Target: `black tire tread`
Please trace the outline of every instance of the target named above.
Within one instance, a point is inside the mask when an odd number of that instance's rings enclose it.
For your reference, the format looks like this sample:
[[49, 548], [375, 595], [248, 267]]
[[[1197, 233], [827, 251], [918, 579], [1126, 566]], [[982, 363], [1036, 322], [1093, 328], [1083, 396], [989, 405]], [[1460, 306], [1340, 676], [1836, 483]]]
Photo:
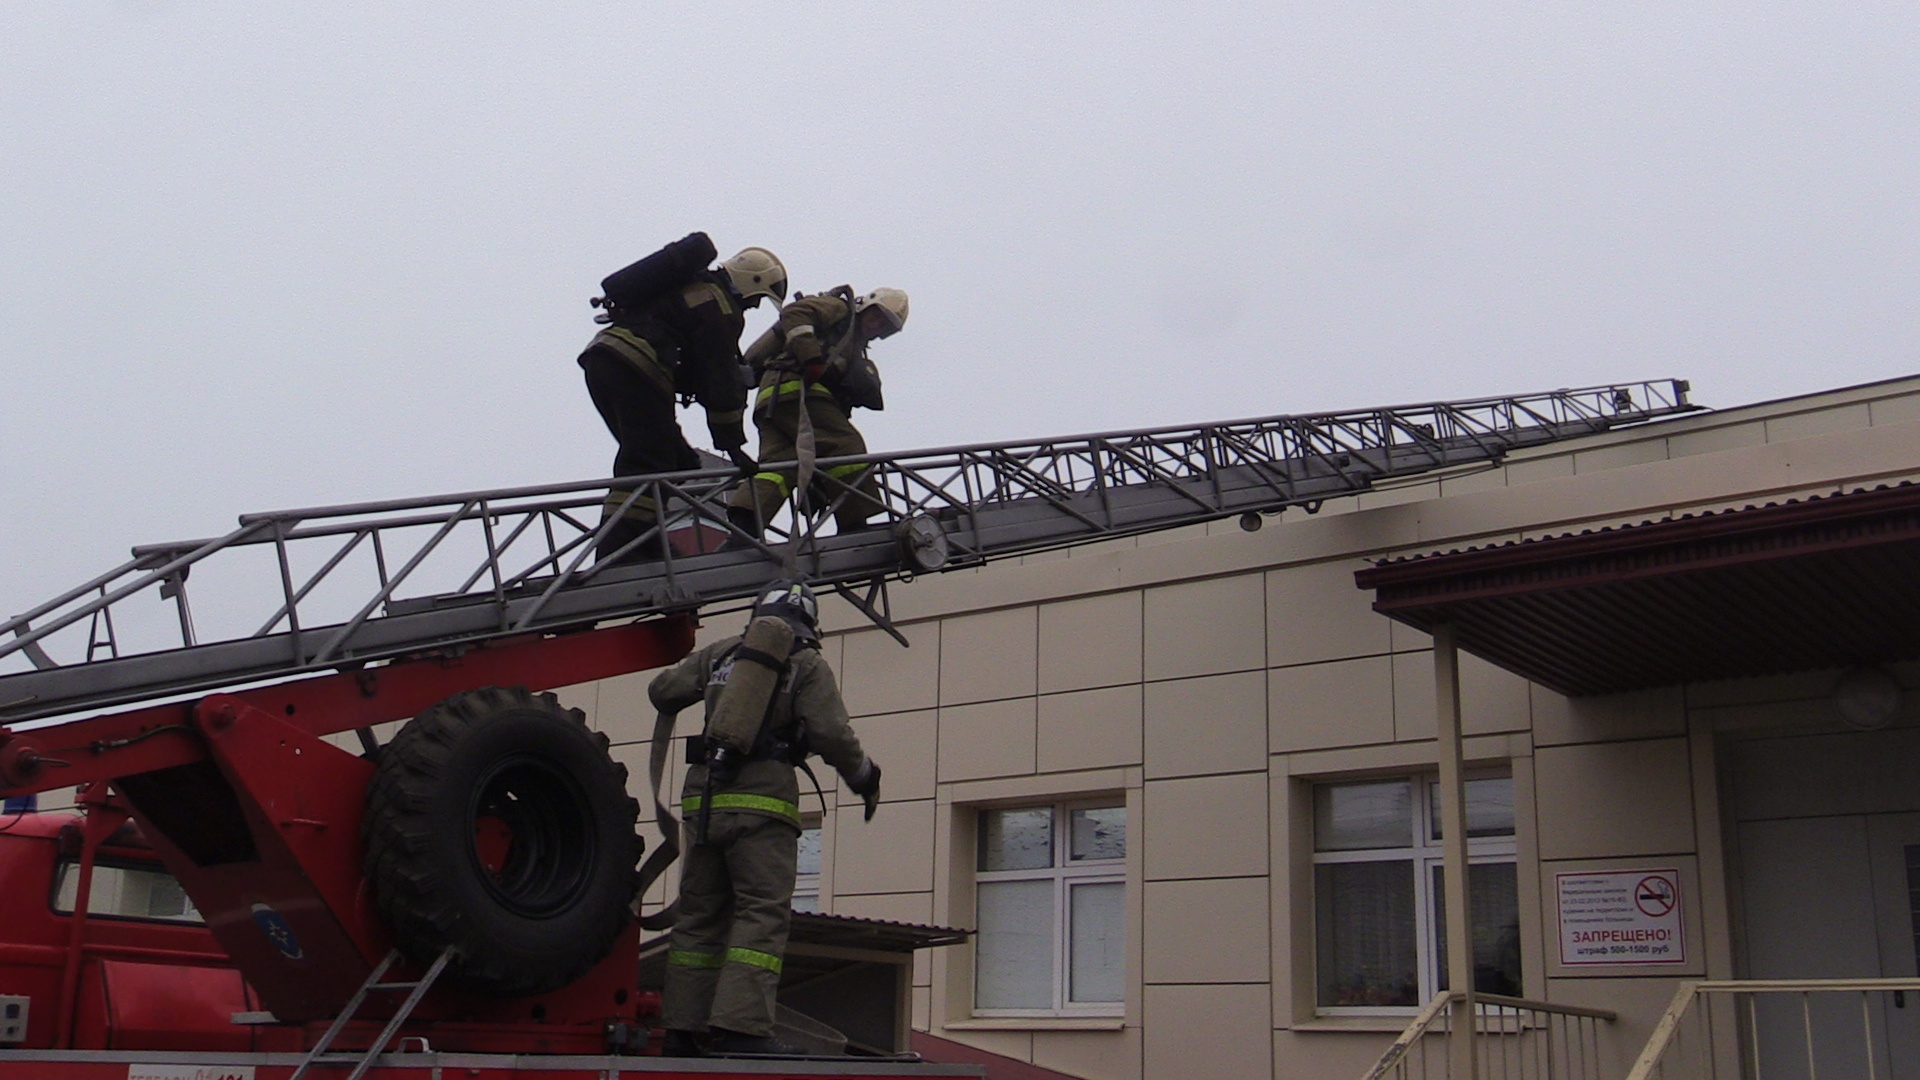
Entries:
[[626, 794], [627, 769], [608, 754], [609, 740], [603, 732], [589, 732], [604, 771], [600, 777], [579, 777], [584, 786], [608, 785], [623, 794], [624, 835], [631, 838], [630, 850], [611, 853], [628, 872], [619, 876], [628, 883], [618, 904], [602, 903], [593, 929], [580, 937], [607, 946], [554, 950], [544, 970], [535, 970], [524, 957], [504, 956], [481, 932], [425, 856], [447, 840], [435, 835], [424, 818], [436, 783], [444, 779], [454, 750], [475, 727], [504, 712], [532, 709], [562, 717], [586, 731], [585, 717], [580, 709], [562, 709], [553, 693], [532, 694], [523, 688], [484, 687], [453, 696], [419, 714], [381, 749], [378, 771], [370, 786], [362, 833], [367, 846], [366, 874], [373, 887], [376, 910], [402, 949], [415, 963], [428, 964], [449, 944], [459, 954], [447, 971], [462, 986], [501, 996], [527, 996], [547, 992], [577, 980], [601, 960], [625, 925], [633, 898], [631, 868], [642, 854], [635, 829], [640, 803]]

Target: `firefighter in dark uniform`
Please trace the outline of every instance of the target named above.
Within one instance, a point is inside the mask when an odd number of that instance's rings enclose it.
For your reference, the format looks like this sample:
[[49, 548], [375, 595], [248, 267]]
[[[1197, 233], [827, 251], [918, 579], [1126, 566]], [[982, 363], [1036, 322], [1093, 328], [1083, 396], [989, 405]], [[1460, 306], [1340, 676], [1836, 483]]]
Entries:
[[[882, 408], [878, 372], [867, 356], [868, 343], [898, 333], [908, 317], [908, 297], [901, 289], [882, 288], [858, 297], [845, 287], [797, 299], [783, 308], [778, 321], [748, 350], [747, 359], [758, 379], [753, 415], [760, 437], [760, 470], [730, 496], [729, 521], [741, 531], [757, 538], [797, 483], [795, 466], [774, 467], [768, 463], [797, 461], [799, 412], [804, 405], [812, 427], [816, 458], [866, 455], [867, 443], [849, 419], [852, 407]], [[844, 496], [834, 515], [841, 534], [861, 529], [881, 508], [877, 486], [865, 465], [847, 464], [824, 467], [807, 494], [820, 507]]]
[[[610, 324], [595, 337], [579, 359], [592, 400], [619, 444], [612, 472], [617, 477], [700, 468], [701, 461], [682, 433], [675, 416], [676, 392], [701, 402], [714, 444], [743, 468], [753, 467], [744, 450], [745, 389], [740, 370], [739, 339], [744, 327], [743, 309], [756, 306], [763, 295], [778, 303], [787, 295], [786, 271], [778, 258], [763, 248], [750, 247], [698, 275], [693, 282], [633, 311], [607, 304]], [[617, 515], [620, 519], [598, 544], [596, 556], [604, 559], [655, 525], [656, 509], [645, 494], [628, 504], [633, 491], [616, 487], [608, 492], [601, 521]], [[629, 557], [657, 557], [661, 546], [655, 543]]]
[[[743, 760], [730, 760], [705, 739], [704, 762], [690, 767], [683, 789], [686, 842], [679, 897], [679, 913], [669, 938], [663, 1008], [666, 1054], [796, 1052], [773, 1038], [775, 1002], [790, 922], [800, 824], [796, 767], [810, 754], [819, 754], [863, 800], [870, 821], [879, 800], [880, 768], [865, 753], [852, 727], [832, 672], [818, 650], [817, 605], [806, 586], [782, 580], [764, 590], [753, 611], [753, 620], [774, 615], [793, 628], [792, 646], [759, 727], [759, 737]], [[710, 728], [717, 705], [744, 647], [738, 636], [704, 646], [655, 678], [648, 691], [654, 706], [669, 714], [705, 701]]]

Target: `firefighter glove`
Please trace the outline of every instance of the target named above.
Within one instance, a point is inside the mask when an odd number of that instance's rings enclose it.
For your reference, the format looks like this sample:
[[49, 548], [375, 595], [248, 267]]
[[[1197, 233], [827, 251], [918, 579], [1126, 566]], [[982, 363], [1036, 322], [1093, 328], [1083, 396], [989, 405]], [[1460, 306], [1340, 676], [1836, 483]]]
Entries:
[[869, 756], [863, 762], [861, 767], [847, 782], [850, 790], [862, 797], [864, 804], [864, 820], [871, 822], [880, 800], [881, 767]]

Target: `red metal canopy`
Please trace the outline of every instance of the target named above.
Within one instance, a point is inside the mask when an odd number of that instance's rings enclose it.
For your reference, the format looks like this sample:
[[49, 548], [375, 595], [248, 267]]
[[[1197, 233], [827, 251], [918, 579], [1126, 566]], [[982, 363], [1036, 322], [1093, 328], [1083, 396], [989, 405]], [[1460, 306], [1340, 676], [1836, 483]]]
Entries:
[[1920, 658], [1920, 486], [1904, 484], [1386, 562], [1356, 573], [1357, 586], [1377, 590], [1373, 609], [1423, 631], [1451, 622], [1465, 650], [1563, 694], [1580, 696], [1691, 682]]

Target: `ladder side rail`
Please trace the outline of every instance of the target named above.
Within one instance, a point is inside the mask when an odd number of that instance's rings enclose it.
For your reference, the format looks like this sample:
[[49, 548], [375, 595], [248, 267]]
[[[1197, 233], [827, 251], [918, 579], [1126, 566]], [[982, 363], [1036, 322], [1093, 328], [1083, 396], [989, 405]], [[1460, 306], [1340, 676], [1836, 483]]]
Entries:
[[[250, 637], [262, 637], [272, 632], [274, 627], [284, 618], [290, 618], [290, 628], [298, 630], [296, 609], [299, 602], [367, 538], [372, 530], [360, 530], [350, 537], [347, 543], [339, 549], [297, 590], [291, 591], [291, 597]], [[283, 543], [281, 559], [284, 579], [283, 587], [291, 588], [290, 567], [286, 563]]]
[[130, 584], [120, 587], [85, 605], [56, 617], [53, 621], [37, 629], [18, 634], [14, 639], [0, 641], [0, 658], [22, 649], [87, 617], [94, 611], [111, 605], [126, 597], [166, 580], [181, 569], [190, 567], [218, 550], [230, 545], [232, 538], [252, 533], [255, 527], [244, 526], [229, 536], [209, 541], [185, 555], [167, 561]]
[[[80, 586], [75, 587], [53, 599], [35, 606], [23, 614], [11, 617], [0, 623], [0, 635], [13, 634], [23, 634], [31, 632], [30, 621], [66, 605], [90, 592], [100, 590], [104, 594], [107, 585], [127, 574], [142, 567], [145, 560], [138, 555], [110, 571], [99, 575]], [[10, 650], [0, 649], [0, 656]]]
[[[526, 512], [519, 524], [499, 543], [497, 552], [494, 548], [491, 526], [488, 531], [489, 559], [473, 571], [454, 592], [466, 594], [491, 567], [495, 572], [495, 589], [498, 593], [511, 585], [499, 577], [500, 562], [512, 546], [534, 523], [538, 515]], [[497, 511], [498, 516], [503, 519], [520, 511]]]
[[339, 629], [321, 648], [311, 662], [321, 663], [343, 646], [371, 615], [439, 545], [477, 504], [470, 500], [455, 514], [449, 517], [431, 539], [404, 564], [400, 571], [377, 592], [348, 623]]

